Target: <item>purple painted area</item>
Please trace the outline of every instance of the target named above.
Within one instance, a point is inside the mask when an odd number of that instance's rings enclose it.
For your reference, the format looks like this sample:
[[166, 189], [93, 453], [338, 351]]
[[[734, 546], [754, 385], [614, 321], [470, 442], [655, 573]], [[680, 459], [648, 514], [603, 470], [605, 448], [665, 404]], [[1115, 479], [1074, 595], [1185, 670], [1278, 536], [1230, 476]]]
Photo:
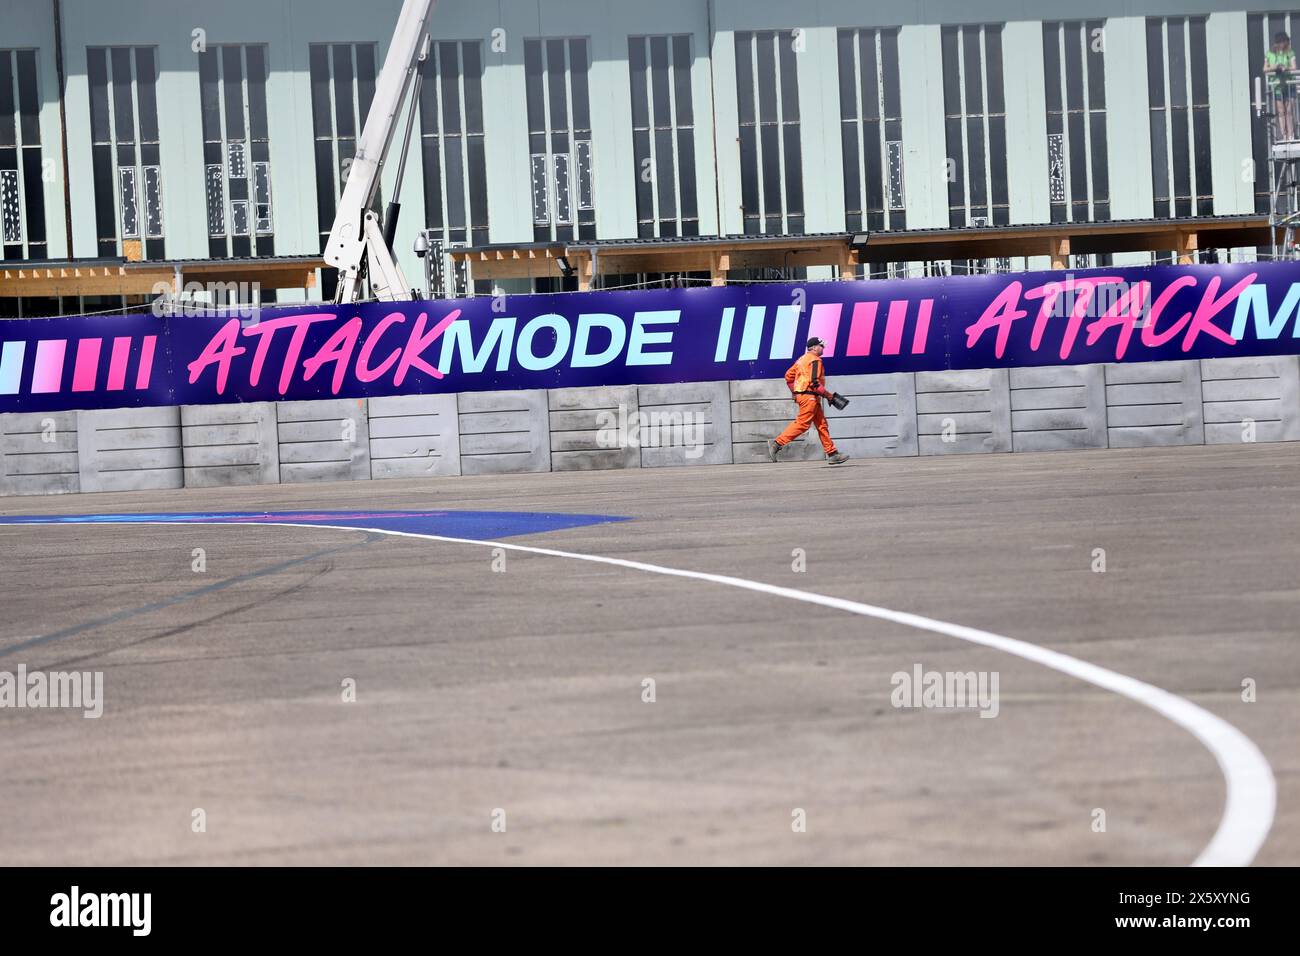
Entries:
[[[941, 278], [486, 297], [458, 300], [262, 309], [255, 323], [228, 314], [168, 319], [144, 314], [20, 320], [0, 323], [5, 359], [0, 412], [272, 401], [781, 378], [811, 333], [825, 338], [828, 376], [925, 371], [1300, 354], [1300, 263], [1289, 262], [1145, 267]], [[113, 338], [111, 351], [81, 344]], [[75, 372], [64, 368], [66, 353], [78, 356]]]
[[471, 511], [355, 511], [232, 512], [111, 514], [28, 516], [0, 516], [0, 525], [133, 524], [287, 524], [339, 528], [374, 529], [480, 540], [487, 540], [552, 531], [631, 519], [619, 516], [553, 513]]

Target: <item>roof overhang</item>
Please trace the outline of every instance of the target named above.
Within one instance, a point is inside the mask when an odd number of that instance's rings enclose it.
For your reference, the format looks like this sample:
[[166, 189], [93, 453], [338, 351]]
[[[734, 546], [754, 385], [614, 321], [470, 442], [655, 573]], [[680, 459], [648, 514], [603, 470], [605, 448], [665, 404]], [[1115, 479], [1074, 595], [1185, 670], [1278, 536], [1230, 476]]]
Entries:
[[1253, 247], [1272, 244], [1273, 230], [1266, 215], [1233, 216], [1020, 225], [1014, 226], [900, 230], [869, 233], [866, 245], [853, 245], [853, 233], [830, 233], [796, 236], [719, 236], [610, 240], [584, 243], [544, 242], [482, 245], [448, 250], [454, 261], [468, 264], [474, 279], [554, 278], [566, 274], [562, 262], [577, 276], [580, 290], [590, 288], [594, 276], [643, 273], [708, 272], [716, 284], [723, 284], [730, 270], [769, 268], [789, 269], [828, 265], [848, 279], [861, 264], [950, 260], [976, 260], [1024, 256], [1050, 256], [1053, 267], [1064, 268], [1071, 254], [1170, 252], [1187, 262], [1197, 249]]
[[270, 258], [130, 261], [123, 259], [36, 261], [7, 264], [0, 262], [0, 298], [72, 296], [153, 296], [163, 284], [170, 289], [193, 282], [225, 285], [254, 284], [263, 289], [310, 289], [316, 287], [316, 271], [326, 265], [319, 256], [287, 256]]

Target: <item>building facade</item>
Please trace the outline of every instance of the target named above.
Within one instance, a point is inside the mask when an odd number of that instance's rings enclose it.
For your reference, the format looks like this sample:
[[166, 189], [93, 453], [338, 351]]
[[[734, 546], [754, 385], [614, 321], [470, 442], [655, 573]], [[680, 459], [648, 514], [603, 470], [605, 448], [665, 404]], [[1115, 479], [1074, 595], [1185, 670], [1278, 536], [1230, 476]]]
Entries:
[[[1251, 103], [1268, 38], [1300, 17], [1285, 7], [1202, 0], [1037, 0], [923, 0], [905, 5], [853, 0], [656, 0], [441, 0], [431, 20], [432, 45], [408, 156], [396, 250], [413, 286], [424, 270], [411, 248], [421, 228], [446, 244], [906, 229], [1239, 214], [1268, 209], [1264, 132]], [[223, 0], [0, 0], [0, 268], [14, 262], [119, 256], [130, 241], [150, 260], [313, 254], [323, 246], [401, 0]], [[3, 315], [77, 311], [104, 303], [6, 301]], [[380, 200], [392, 197], [396, 163], [390, 154]], [[1045, 267], [1045, 261], [1023, 260], [1005, 267]]]

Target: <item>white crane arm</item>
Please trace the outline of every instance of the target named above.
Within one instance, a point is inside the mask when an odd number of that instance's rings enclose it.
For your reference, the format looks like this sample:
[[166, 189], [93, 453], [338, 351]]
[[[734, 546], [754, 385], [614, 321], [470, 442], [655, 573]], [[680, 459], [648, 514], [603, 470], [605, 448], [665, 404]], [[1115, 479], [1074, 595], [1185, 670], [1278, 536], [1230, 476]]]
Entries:
[[376, 83], [374, 97], [362, 129], [324, 253], [325, 261], [339, 270], [338, 302], [355, 301], [362, 262], [369, 256], [373, 292], [384, 300], [408, 299], [411, 292], [378, 227], [378, 217], [369, 209], [378, 188], [382, 170], [404, 103], [424, 52], [427, 27], [436, 0], [404, 0], [393, 37]]

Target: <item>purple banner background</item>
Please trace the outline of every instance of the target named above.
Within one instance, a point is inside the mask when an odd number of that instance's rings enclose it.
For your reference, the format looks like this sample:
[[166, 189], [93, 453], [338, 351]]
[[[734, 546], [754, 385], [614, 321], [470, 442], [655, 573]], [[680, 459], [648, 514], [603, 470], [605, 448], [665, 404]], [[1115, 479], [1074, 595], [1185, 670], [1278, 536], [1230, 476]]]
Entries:
[[0, 321], [0, 412], [365, 397], [470, 391], [771, 378], [783, 375], [811, 333], [827, 339], [826, 366], [830, 377], [890, 372], [1299, 354], [1300, 262], [1212, 266], [1166, 266], [947, 278], [537, 295], [336, 307], [310, 306], [263, 308], [256, 320], [217, 316], [159, 318], [149, 314]]

